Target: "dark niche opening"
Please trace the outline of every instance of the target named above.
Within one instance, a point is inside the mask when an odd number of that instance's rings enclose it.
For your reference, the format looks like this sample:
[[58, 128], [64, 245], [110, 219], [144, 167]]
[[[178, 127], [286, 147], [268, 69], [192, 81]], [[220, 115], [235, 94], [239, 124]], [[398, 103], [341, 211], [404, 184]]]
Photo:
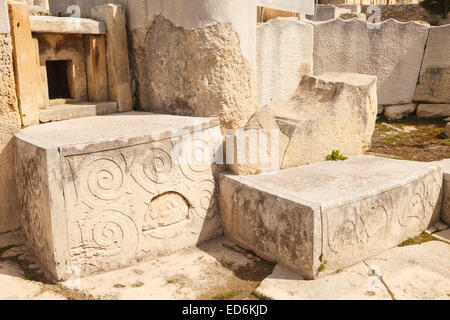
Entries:
[[55, 61], [46, 61], [47, 77], [48, 81], [49, 99], [71, 98], [70, 93], [68, 79], [68, 70], [69, 60], [59, 60]]

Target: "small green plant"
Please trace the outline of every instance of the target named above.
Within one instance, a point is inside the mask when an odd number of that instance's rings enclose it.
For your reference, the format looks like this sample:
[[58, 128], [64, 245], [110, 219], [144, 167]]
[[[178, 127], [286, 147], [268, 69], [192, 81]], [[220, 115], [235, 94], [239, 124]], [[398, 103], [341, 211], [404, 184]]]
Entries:
[[215, 300], [229, 300], [236, 296], [240, 294], [240, 290], [235, 289], [233, 290], [222, 292], [222, 293], [215, 296], [214, 297]]
[[321, 263], [319, 267], [318, 268], [318, 272], [321, 272], [325, 270], [326, 268], [327, 262], [328, 261], [324, 259], [324, 256], [322, 252], [320, 256], [319, 255], [319, 260]]
[[332, 150], [332, 153], [329, 155], [327, 155], [326, 160], [329, 161], [343, 161], [348, 159], [348, 157], [343, 156], [340, 152], [339, 150]]

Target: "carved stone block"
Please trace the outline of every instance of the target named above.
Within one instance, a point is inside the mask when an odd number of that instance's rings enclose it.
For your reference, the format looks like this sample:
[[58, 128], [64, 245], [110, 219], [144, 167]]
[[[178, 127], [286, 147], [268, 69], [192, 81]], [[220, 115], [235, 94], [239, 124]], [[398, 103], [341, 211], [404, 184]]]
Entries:
[[120, 115], [93, 117], [52, 123], [28, 128], [16, 135], [16, 165], [20, 200], [22, 225], [29, 245], [54, 277], [58, 280], [65, 279], [78, 268], [82, 275], [100, 272], [132, 264], [138, 259], [163, 255], [197, 244], [221, 233], [220, 221], [217, 211], [215, 173], [219, 168], [211, 161], [222, 140], [219, 124], [216, 118], [195, 118], [143, 113], [127, 113]]
[[323, 270], [335, 270], [348, 267], [383, 251], [396, 246], [409, 237], [417, 236], [427, 228], [430, 223], [438, 220], [442, 201], [443, 178], [441, 167], [436, 164], [422, 163], [365, 156], [357, 156], [345, 161], [325, 162], [283, 170], [273, 174], [240, 177], [232, 175], [222, 175], [220, 181], [219, 205], [225, 234], [266, 259], [280, 263], [300, 274], [307, 279], [313, 279]]

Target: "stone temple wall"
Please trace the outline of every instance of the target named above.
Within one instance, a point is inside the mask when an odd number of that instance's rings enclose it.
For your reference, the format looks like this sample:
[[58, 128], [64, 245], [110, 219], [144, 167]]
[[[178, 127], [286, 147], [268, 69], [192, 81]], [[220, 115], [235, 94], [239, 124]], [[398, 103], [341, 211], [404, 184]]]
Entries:
[[6, 0], [0, 0], [0, 169], [0, 233], [12, 230], [19, 227], [17, 196], [17, 192], [15, 180], [13, 145], [13, 134], [20, 129], [20, 119], [17, 104], [15, 89], [12, 55], [12, 49]]
[[220, 116], [222, 129], [242, 127], [257, 109], [256, 67], [256, 0], [199, 0], [186, 2], [182, 0], [122, 0], [118, 1], [96, 0], [59, 1], [49, 1], [52, 14], [65, 13], [69, 5], [80, 5], [82, 16], [89, 16], [91, 8], [103, 3], [110, 2], [122, 4], [127, 8], [131, 64], [133, 75], [133, 86], [135, 97], [139, 97], [139, 107], [147, 111], [192, 116]]

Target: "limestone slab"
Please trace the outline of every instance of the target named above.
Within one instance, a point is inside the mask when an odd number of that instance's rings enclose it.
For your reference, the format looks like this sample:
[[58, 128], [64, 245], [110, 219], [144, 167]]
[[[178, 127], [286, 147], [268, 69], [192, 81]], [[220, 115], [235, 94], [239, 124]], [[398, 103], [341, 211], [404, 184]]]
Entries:
[[90, 19], [64, 17], [42, 16], [30, 16], [30, 24], [32, 32], [41, 33], [73, 34], [92, 34], [96, 35], [101, 34], [106, 34], [106, 26], [104, 22]]
[[409, 114], [413, 113], [416, 109], [416, 104], [406, 104], [402, 105], [397, 105], [385, 106], [384, 109], [384, 114], [388, 120], [397, 120], [401, 119]]
[[431, 26], [419, 79], [415, 93], [414, 100], [416, 101], [434, 103], [450, 103], [450, 41], [449, 37], [450, 29], [450, 25], [446, 25], [442, 26]]
[[277, 106], [285, 102], [291, 97], [298, 85], [302, 76], [312, 74], [313, 70], [313, 37], [314, 33], [312, 25], [300, 21], [296, 18], [290, 19], [273, 19], [266, 23], [257, 25], [257, 50], [258, 84], [258, 105], [260, 108], [266, 105]]
[[434, 234], [433, 233], [433, 237], [434, 237], [439, 240], [447, 243], [450, 244], [450, 229], [446, 229], [446, 230], [441, 231]]
[[381, 23], [379, 28], [357, 19], [349, 20], [336, 19], [325, 22], [314, 22], [315, 27], [314, 46], [314, 74], [321, 74], [327, 72], [354, 72], [373, 75], [378, 77], [378, 103], [384, 105], [406, 104], [412, 103], [423, 57], [429, 29], [428, 25], [413, 22], [403, 23], [390, 19]]
[[220, 180], [219, 197], [223, 227], [225, 234], [268, 260], [279, 262], [308, 279], [315, 278], [321, 265], [325, 264], [327, 269], [334, 270], [350, 266], [395, 246], [408, 238], [416, 236], [425, 230], [430, 223], [438, 220], [442, 199], [442, 170], [439, 165], [380, 158], [369, 156], [357, 156], [345, 161], [331, 162], [324, 162], [283, 170], [276, 173], [251, 176], [222, 175]]
[[89, 101], [97, 102], [102, 101], [108, 101], [109, 96], [106, 54], [106, 49], [105, 36], [101, 36], [89, 35], [84, 37], [84, 43], [86, 67], [87, 79], [88, 95]]
[[117, 102], [105, 102], [95, 103], [85, 102], [87, 103], [55, 105], [48, 106], [40, 110], [40, 122], [44, 123], [52, 121], [57, 121], [66, 120], [85, 117], [90, 117], [98, 115], [103, 115], [112, 114], [117, 112]]
[[450, 159], [445, 159], [447, 160], [440, 161], [439, 164], [441, 165], [443, 169], [444, 185], [443, 206], [441, 216], [441, 220], [445, 223], [449, 225], [450, 225]]
[[131, 111], [133, 105], [131, 89], [131, 80], [129, 64], [128, 45], [126, 25], [126, 15], [125, 8], [121, 6], [110, 4], [93, 8], [91, 13], [94, 18], [105, 22], [107, 30], [106, 41], [109, 94], [109, 100], [117, 101], [119, 112]]
[[435, 118], [446, 117], [450, 116], [450, 104], [419, 104], [418, 108], [417, 109], [417, 115], [418, 117], [427, 118]]
[[281, 165], [282, 169], [324, 160], [333, 150], [338, 149], [342, 153], [347, 156], [360, 154], [370, 148], [372, 136], [375, 126], [377, 111], [376, 78], [369, 75], [346, 73], [328, 73], [318, 76], [304, 76], [294, 94], [287, 102], [280, 106], [271, 108], [274, 117], [282, 133], [289, 138], [289, 143], [283, 157]]
[[304, 280], [299, 276], [278, 265], [275, 268], [273, 274], [264, 280], [254, 293], [258, 296], [267, 299], [282, 300], [363, 300], [367, 299], [386, 300], [432, 300], [437, 299], [449, 300], [448, 293], [450, 289], [450, 276], [448, 267], [450, 262], [450, 245], [439, 241], [432, 241], [423, 244], [394, 248], [373, 258], [337, 273], [325, 275], [316, 280]]
[[13, 47], [14, 67], [17, 93], [22, 121], [23, 125], [30, 125], [39, 123], [39, 108], [44, 104], [44, 99], [40, 77], [35, 45], [32, 39], [28, 9], [27, 4], [16, 2], [8, 2], [8, 6], [11, 29], [11, 35]]
[[8, 8], [6, 0], [0, 0], [0, 34], [8, 34], [10, 31], [9, 19], [8, 14]]
[[[195, 118], [143, 113], [126, 113], [114, 115], [69, 120], [28, 127], [16, 135], [15, 144], [16, 173], [20, 194], [22, 228], [26, 236], [28, 245], [56, 280], [65, 279], [77, 269], [83, 276], [134, 264], [137, 259], [169, 254], [183, 248], [196, 245], [220, 233], [220, 225], [215, 198], [216, 191], [214, 175], [218, 169], [211, 161], [216, 147], [222, 140], [218, 121], [214, 118]], [[198, 159], [197, 151], [204, 155]], [[181, 202], [186, 210], [182, 213]]]

